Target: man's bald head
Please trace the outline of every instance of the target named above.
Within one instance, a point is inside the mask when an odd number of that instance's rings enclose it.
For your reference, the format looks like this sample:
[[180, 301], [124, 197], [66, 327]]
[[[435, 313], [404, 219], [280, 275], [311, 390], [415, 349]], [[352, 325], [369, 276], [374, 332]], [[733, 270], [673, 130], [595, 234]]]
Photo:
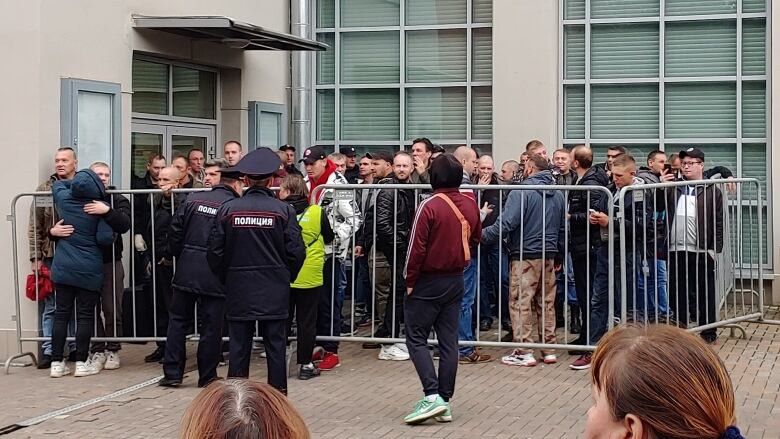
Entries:
[[165, 190], [169, 190], [178, 187], [178, 183], [181, 176], [180, 172], [175, 166], [169, 166], [162, 169], [159, 174], [158, 180], [158, 184], [159, 188]]
[[477, 155], [475, 151], [471, 148], [465, 145], [457, 148], [453, 154], [456, 159], [462, 164], [465, 173], [469, 176], [473, 174], [478, 165], [477, 160]]
[[578, 145], [572, 149], [572, 169], [582, 169], [586, 170], [592, 167], [593, 161], [593, 154], [592, 149], [584, 145]]

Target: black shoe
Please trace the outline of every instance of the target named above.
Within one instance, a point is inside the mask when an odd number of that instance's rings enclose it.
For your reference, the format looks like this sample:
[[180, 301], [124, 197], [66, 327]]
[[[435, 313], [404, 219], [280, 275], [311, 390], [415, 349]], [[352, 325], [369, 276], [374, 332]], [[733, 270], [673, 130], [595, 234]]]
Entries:
[[308, 380], [320, 376], [320, 369], [316, 367], [309, 368], [301, 366], [299, 370], [298, 377], [299, 380]]
[[367, 342], [362, 344], [362, 348], [365, 349], [379, 349], [381, 348], [381, 344], [377, 343], [369, 342]]
[[76, 362], [77, 360], [77, 355], [76, 351], [71, 351], [68, 356], [67, 359], [68, 362]]
[[492, 327], [492, 323], [493, 325], [492, 319], [483, 319], [480, 321], [479, 330], [482, 331], [489, 331]]
[[50, 355], [45, 355], [45, 354], [40, 357], [40, 358], [37, 364], [37, 369], [48, 369], [51, 367], [52, 359]]
[[153, 352], [145, 357], [144, 360], [146, 363], [161, 362], [163, 358], [164, 354], [164, 349], [160, 347], [157, 347]]
[[505, 334], [501, 337], [501, 342], [513, 342], [513, 333], [511, 330]]
[[179, 386], [183, 383], [181, 379], [173, 379], [165, 377], [164, 377], [158, 382], [158, 386], [165, 387], [169, 387], [174, 388]]
[[371, 324], [371, 316], [367, 314], [364, 314], [360, 316], [356, 316], [355, 321], [355, 326], [358, 327], [363, 327], [370, 326]]
[[[203, 388], [207, 386], [213, 382], [218, 381], [224, 379], [218, 376], [205, 381], [203, 381], [199, 380], [198, 384], [198, 388]], [[179, 381], [180, 383], [182, 382], [180, 381]]]

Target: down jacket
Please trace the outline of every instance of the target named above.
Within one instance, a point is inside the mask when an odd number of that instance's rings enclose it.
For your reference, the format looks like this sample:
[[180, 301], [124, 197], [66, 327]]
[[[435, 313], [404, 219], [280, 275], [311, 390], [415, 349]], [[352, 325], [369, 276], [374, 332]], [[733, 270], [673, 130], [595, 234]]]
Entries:
[[105, 186], [92, 170], [86, 169], [76, 173], [73, 180], [61, 180], [54, 182], [52, 190], [55, 208], [64, 224], [74, 226], [74, 232], [68, 237], [59, 239], [51, 268], [53, 282], [97, 292], [101, 290], [103, 279], [103, 260], [101, 247], [111, 245], [114, 238], [111, 228], [101, 217], [87, 214], [83, 210], [84, 206], [94, 200], [102, 200], [106, 198]]
[[[376, 242], [378, 249], [388, 254], [392, 254], [393, 248], [401, 248], [405, 250], [409, 243], [409, 236], [414, 215], [414, 190], [381, 189], [377, 195], [376, 202]], [[393, 174], [387, 178], [382, 180], [380, 184], [391, 184], [395, 185], [402, 184]]]

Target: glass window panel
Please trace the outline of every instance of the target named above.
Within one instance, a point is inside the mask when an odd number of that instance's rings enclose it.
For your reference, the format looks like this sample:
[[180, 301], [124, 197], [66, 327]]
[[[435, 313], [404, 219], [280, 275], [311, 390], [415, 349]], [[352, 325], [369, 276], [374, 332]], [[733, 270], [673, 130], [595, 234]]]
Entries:
[[259, 119], [260, 145], [265, 147], [276, 148], [280, 146], [282, 142], [281, 139], [281, 116], [279, 113], [263, 112], [261, 110]]
[[341, 75], [341, 83], [348, 84], [383, 83], [398, 83], [400, 78], [399, 73], [400, 42], [399, 33], [395, 31], [388, 31], [384, 32], [354, 32], [342, 33], [340, 37], [341, 53], [340, 65]]
[[131, 166], [133, 174], [138, 177], [144, 177], [147, 171], [146, 167], [149, 159], [153, 154], [162, 154], [163, 142], [163, 134], [157, 134], [133, 132], [131, 135]]
[[766, 11], [766, 6], [767, 0], [742, 0], [743, 4], [743, 13], [760, 13]]
[[449, 29], [442, 30], [408, 31], [406, 35], [407, 53], [407, 82], [451, 82], [466, 81], [467, 63], [466, 29]]
[[564, 29], [564, 52], [565, 74], [566, 79], [585, 79], [585, 33], [584, 26], [566, 26]]
[[738, 0], [666, 0], [666, 15], [672, 16], [689, 15], [727, 14], [732, 14], [736, 13]]
[[132, 86], [133, 90], [132, 103], [132, 111], [138, 113], [161, 114], [168, 114], [168, 96], [169, 80], [168, 65], [141, 60], [134, 59], [132, 63]]
[[[647, 155], [652, 151], [660, 149], [658, 144], [623, 144], [629, 154], [636, 160], [637, 166], [646, 166], [647, 160]], [[615, 144], [591, 144], [591, 148], [593, 152], [594, 160], [594, 164], [606, 163], [606, 158], [608, 146], [612, 146]]]
[[411, 26], [418, 25], [457, 24], [462, 24], [466, 23], [467, 17], [467, 4], [466, 0], [415, 0], [406, 2], [406, 24]]
[[591, 103], [591, 138], [612, 139], [623, 138], [627, 139], [650, 138], [657, 138], [659, 127], [659, 96], [658, 85], [654, 84], [646, 85], [596, 85], [592, 86]]
[[[485, 155], [492, 156], [493, 152], [492, 145], [488, 144], [481, 144], [477, 145], [472, 145], [472, 149], [474, 149], [479, 157]], [[501, 174], [500, 173], [500, 169], [501, 163], [494, 163], [494, 172]]]
[[111, 94], [82, 91], [78, 91], [78, 117], [77, 150], [81, 167], [87, 167], [91, 164], [98, 161], [111, 165], [113, 140], [113, 98]]
[[414, 88], [406, 90], [406, 139], [413, 139], [419, 137], [425, 137], [443, 139], [466, 139], [466, 89], [459, 87], [449, 87], [447, 88]]
[[340, 0], [341, 27], [364, 27], [387, 26], [398, 26], [400, 23], [400, 0]]
[[591, 0], [591, 18], [597, 19], [604, 18], [646, 17], [649, 16], [658, 16], [660, 11], [660, 0]]
[[493, 0], [472, 0], [473, 5], [472, 20], [475, 23], [492, 23], [493, 7]]
[[742, 68], [743, 70], [742, 75], [766, 75], [766, 21], [763, 19], [743, 20], [743, 37], [742, 41], [743, 49]]
[[[731, 220], [730, 224], [732, 240], [731, 239], [732, 253], [738, 262], [745, 264], [757, 264], [759, 257], [759, 240], [762, 244], [762, 261], [764, 264], [768, 263], [768, 256], [767, 247], [768, 243], [767, 220], [767, 207], [762, 207], [761, 229], [758, 226], [758, 207], [752, 206], [741, 206], [741, 215], [737, 215], [737, 207], [729, 208]], [[748, 288], [748, 282], [745, 282], [744, 287]]]
[[181, 135], [171, 135], [172, 149], [172, 159], [181, 156], [186, 157], [191, 149], [199, 149], [205, 153], [206, 153], [207, 143], [206, 137]]
[[472, 90], [472, 139], [492, 139], [492, 89], [489, 87], [474, 87]]
[[733, 19], [728, 21], [682, 22], [668, 23], [666, 31], [665, 64], [667, 76], [703, 76], [736, 75], [736, 23]]
[[736, 85], [732, 83], [695, 83], [693, 84], [667, 84], [665, 94], [665, 116], [666, 138], [723, 138], [736, 137]]
[[621, 24], [619, 25], [596, 25], [592, 26], [591, 45], [591, 77], [597, 79], [612, 78], [634, 78], [657, 77], [659, 72], [659, 28], [657, 24]]
[[335, 95], [333, 90], [317, 90], [317, 140], [335, 140]]
[[392, 154], [401, 149], [399, 144], [377, 145], [363, 145], [359, 144], [349, 145], [342, 144], [339, 149], [343, 150], [348, 147], [354, 147], [357, 155], [357, 159], [358, 163], [363, 156], [367, 153], [372, 153], [381, 151], [388, 152]]
[[341, 91], [341, 139], [348, 140], [391, 140], [398, 139], [400, 130], [399, 89], [355, 89]]
[[173, 116], [212, 119], [216, 119], [216, 72], [199, 70], [183, 67], [173, 66]]
[[[767, 199], [767, 176], [769, 173], [768, 168], [772, 165], [767, 159], [766, 144], [742, 144], [742, 168], [741, 177], [758, 179], [761, 188], [763, 201]], [[754, 184], [743, 184], [743, 197], [747, 200], [754, 200], [758, 199]]]
[[472, 53], [472, 81], [492, 81], [492, 28], [474, 28], [472, 32], [472, 42], [473, 46]]
[[324, 28], [330, 28], [335, 27], [335, 0], [317, 0], [317, 27]]
[[325, 51], [317, 51], [317, 84], [333, 84], [335, 81], [335, 53], [336, 49], [335, 44], [335, 38], [333, 33], [317, 34], [317, 40], [327, 44], [331, 47]]
[[569, 85], [564, 87], [564, 104], [565, 108], [564, 115], [564, 137], [568, 139], [585, 139], [585, 95], [584, 86], [578, 85]]
[[742, 136], [748, 138], [761, 138], [766, 137], [766, 121], [767, 117], [766, 106], [766, 84], [763, 82], [747, 82], [743, 83], [742, 116]]
[[564, 0], [564, 19], [585, 19], [585, 0]]

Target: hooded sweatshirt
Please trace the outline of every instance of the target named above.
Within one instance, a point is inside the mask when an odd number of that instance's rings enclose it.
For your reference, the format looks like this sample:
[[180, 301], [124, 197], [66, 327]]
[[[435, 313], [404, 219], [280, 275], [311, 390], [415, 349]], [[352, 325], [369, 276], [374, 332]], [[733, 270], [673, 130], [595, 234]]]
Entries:
[[[562, 261], [564, 250], [566, 202], [562, 191], [546, 190], [513, 190], [507, 200], [505, 209], [494, 224], [483, 231], [482, 244], [496, 244], [503, 234], [508, 240], [507, 246], [512, 260], [551, 259]], [[554, 185], [555, 181], [550, 171], [541, 171], [524, 180], [520, 185]]]
[[105, 186], [92, 170], [86, 169], [76, 173], [73, 180], [61, 180], [54, 182], [52, 190], [55, 208], [64, 224], [74, 226], [74, 232], [68, 237], [59, 239], [51, 268], [53, 282], [97, 292], [101, 290], [103, 279], [103, 256], [101, 247], [111, 245], [114, 239], [112, 229], [100, 216], [90, 215], [83, 211], [84, 206], [94, 200], [102, 200], [106, 198]]

